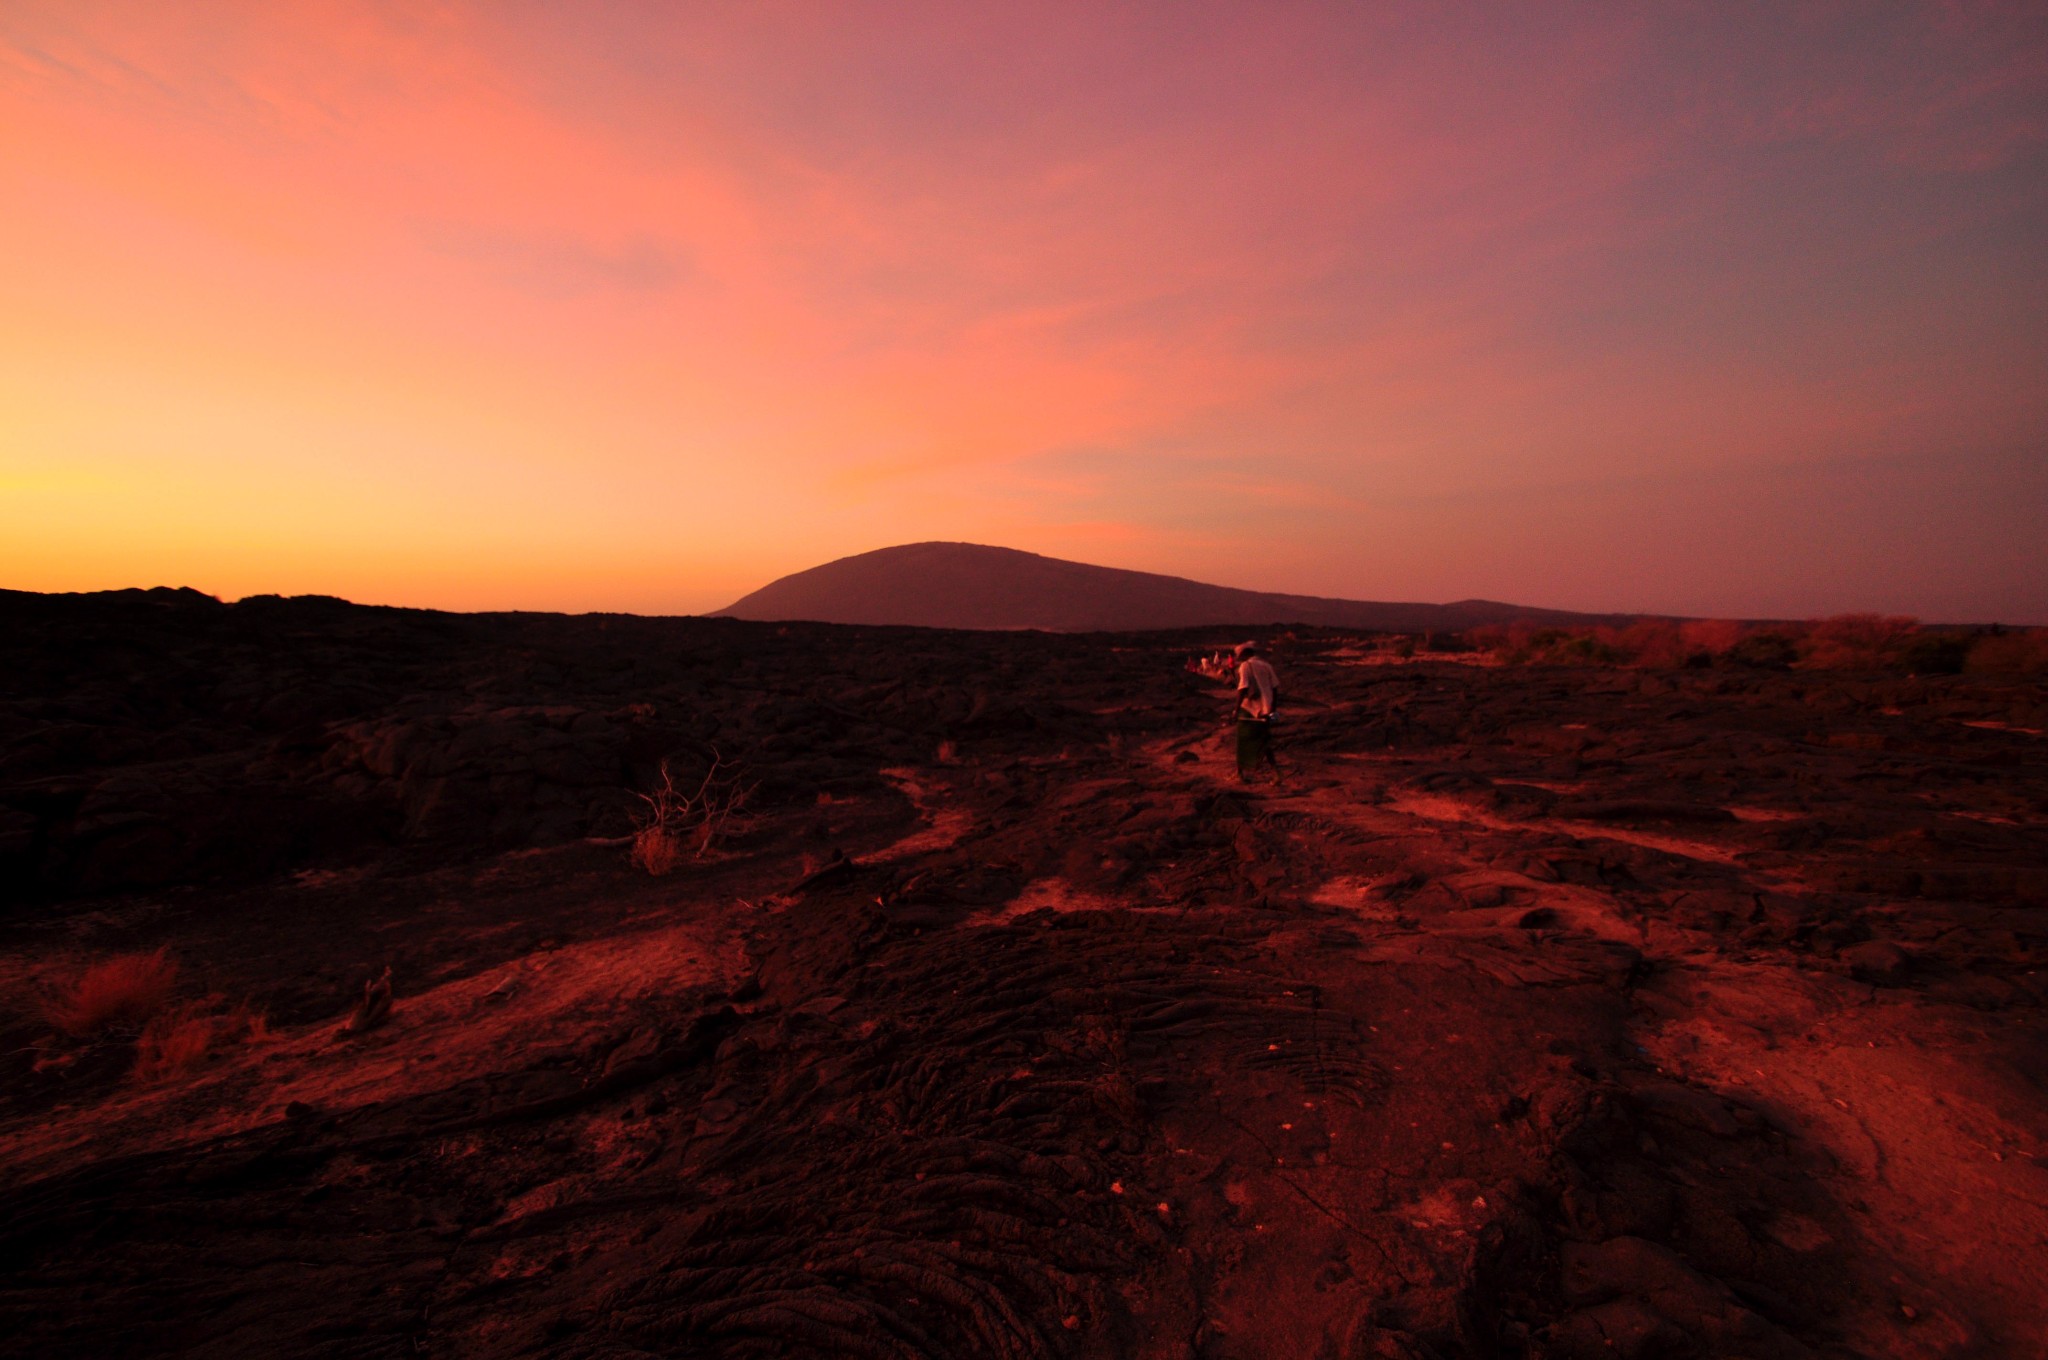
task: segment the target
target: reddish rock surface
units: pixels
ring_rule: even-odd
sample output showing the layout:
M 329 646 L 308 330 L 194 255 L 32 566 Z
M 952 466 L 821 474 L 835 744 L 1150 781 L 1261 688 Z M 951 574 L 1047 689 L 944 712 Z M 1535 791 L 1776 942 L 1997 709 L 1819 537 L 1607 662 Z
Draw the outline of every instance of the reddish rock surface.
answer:
M 1308 630 L 1270 637 L 1288 694 L 1281 786 L 1238 787 L 1225 760 L 1225 696 L 1180 663 L 1228 637 L 955 633 L 607 617 L 471 616 L 143 593 L 70 599 L 9 597 L 0 650 L 0 848 L 8 893 L 0 950 L 6 1080 L 0 1098 L 0 1334 L 31 1355 L 1072 1356 L 2032 1356 L 2048 1334 L 2048 926 L 2048 699 L 2037 684 L 1721 670 L 1674 673 L 1364 664 L 1352 637 Z M 166 948 L 193 1015 L 267 1014 L 172 1075 L 138 1077 L 133 1033 L 54 1034 L 42 998 L 96 958 Z M 717 750 L 755 789 L 707 854 L 653 878 L 629 862 L 631 816 L 665 758 L 688 786 Z M 391 968 L 389 1018 L 344 1034 L 366 984 Z

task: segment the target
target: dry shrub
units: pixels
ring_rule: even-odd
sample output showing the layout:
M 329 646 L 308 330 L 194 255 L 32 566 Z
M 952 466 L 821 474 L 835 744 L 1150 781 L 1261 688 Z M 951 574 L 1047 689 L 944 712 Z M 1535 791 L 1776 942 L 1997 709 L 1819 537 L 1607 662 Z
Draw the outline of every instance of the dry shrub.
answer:
M 1538 665 L 1675 667 L 1686 664 L 1691 655 L 1678 625 L 1672 621 L 1645 619 L 1619 629 L 1607 626 L 1572 628 L 1536 625 L 1526 621 L 1476 628 L 1465 634 L 1471 645 L 1491 653 L 1505 665 Z
M 1633 666 L 1658 669 L 1672 669 L 1685 665 L 1690 656 L 1679 625 L 1672 621 L 1651 619 L 1638 621 L 1619 631 L 1601 630 L 1610 634 L 1612 646 Z
M 1721 656 L 1724 661 L 1735 666 L 1766 670 L 1788 670 L 1799 661 L 1801 654 L 1800 642 L 1787 631 L 1766 628 L 1746 632 Z
M 217 1018 L 204 1013 L 204 1003 L 196 1003 L 160 1013 L 145 1028 L 137 1043 L 134 1077 L 139 1081 L 150 1082 L 184 1074 L 195 1068 L 213 1046 Z
M 133 1076 L 137 1081 L 150 1082 L 188 1074 L 216 1049 L 237 1041 L 253 1045 L 267 1043 L 271 1038 L 266 1015 L 243 1004 L 223 1014 L 210 1013 L 220 1000 L 214 996 L 157 1014 L 138 1038 Z
M 1641 620 L 1620 629 L 1542 627 L 1524 622 L 1473 629 L 1467 636 L 1508 665 L 1631 666 L 1649 668 L 1726 666 L 1775 669 L 1898 671 L 1926 675 L 1972 672 L 2032 675 L 2048 674 L 2048 630 L 2002 631 L 1973 638 L 1958 630 L 1922 629 L 1912 617 L 1854 613 L 1801 624 L 1757 626 L 1730 620 Z
M 1466 634 L 1467 640 L 1476 648 L 1503 658 L 1523 645 L 1534 629 L 1525 624 L 1509 625 L 1481 625 L 1468 630 Z
M 1708 667 L 1726 656 L 1747 634 L 1743 625 L 1733 620 L 1676 620 L 1640 620 L 1608 638 L 1630 665 L 1643 668 L 1667 669 Z
M 1909 616 L 1887 616 L 1875 614 L 1847 614 L 1811 622 L 1806 631 L 1806 649 L 1800 665 L 1813 669 L 1879 670 L 1893 666 L 1918 633 L 1917 620 Z
M 1955 631 L 1941 631 L 1922 629 L 1897 657 L 1898 664 L 1910 674 L 1915 676 L 1954 675 L 1962 672 L 1975 639 L 1973 635 Z
M 683 858 L 682 846 L 676 836 L 662 826 L 650 825 L 640 829 L 633 837 L 631 857 L 634 864 L 654 876 L 663 876 L 674 870 Z
M 660 767 L 661 785 L 651 794 L 637 795 L 646 806 L 646 813 L 635 820 L 638 828 L 633 839 L 632 862 L 656 876 L 664 875 L 678 866 L 686 854 L 699 860 L 706 856 L 745 807 L 757 785 L 745 783 L 738 768 L 727 764 L 714 749 L 709 767 L 694 793 L 685 793 L 675 782 L 673 772 L 665 760 Z
M 57 992 L 47 1007 L 48 1018 L 60 1030 L 75 1037 L 89 1037 L 114 1027 L 132 1027 L 146 1023 L 169 1003 L 179 970 L 163 949 L 152 952 L 114 956 L 88 967 L 77 979 Z
M 2048 676 L 2048 629 L 1988 633 L 1977 639 L 1968 652 L 1964 664 L 1965 671 L 1976 674 Z
M 1494 653 L 1505 665 L 1560 665 L 1579 666 L 1620 664 L 1625 654 L 1618 644 L 1620 635 L 1613 629 L 1537 627 L 1523 620 L 1501 627 L 1473 630 L 1473 640 Z
M 1689 620 L 1679 626 L 1680 639 L 1690 655 L 1704 654 L 1717 657 L 1726 652 L 1741 640 L 1745 632 L 1743 625 L 1733 620 L 1714 619 Z

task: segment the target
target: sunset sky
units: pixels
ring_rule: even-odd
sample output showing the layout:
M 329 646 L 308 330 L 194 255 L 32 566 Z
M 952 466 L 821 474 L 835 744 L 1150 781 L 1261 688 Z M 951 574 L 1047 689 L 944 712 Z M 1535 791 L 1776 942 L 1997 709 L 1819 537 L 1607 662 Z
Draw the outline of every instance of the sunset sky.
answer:
M 1568 608 L 1788 617 L 1877 608 L 1937 619 L 2048 622 L 2048 5 L 1996 4 L 599 4 L 0 0 L 0 586 L 47 591 L 164 584 L 450 607 L 699 612 L 827 558 L 928 538 L 974 541 L 1254 588 L 1376 599 L 1491 598 Z

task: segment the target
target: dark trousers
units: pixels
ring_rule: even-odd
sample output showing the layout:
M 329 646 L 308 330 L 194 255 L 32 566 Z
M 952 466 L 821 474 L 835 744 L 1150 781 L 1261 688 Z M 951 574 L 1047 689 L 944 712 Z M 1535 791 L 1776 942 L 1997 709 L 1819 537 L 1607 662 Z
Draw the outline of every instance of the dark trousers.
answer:
M 1241 716 L 1236 720 L 1236 749 L 1238 773 L 1245 777 L 1261 763 L 1277 768 L 1272 751 L 1272 725 L 1268 720 Z

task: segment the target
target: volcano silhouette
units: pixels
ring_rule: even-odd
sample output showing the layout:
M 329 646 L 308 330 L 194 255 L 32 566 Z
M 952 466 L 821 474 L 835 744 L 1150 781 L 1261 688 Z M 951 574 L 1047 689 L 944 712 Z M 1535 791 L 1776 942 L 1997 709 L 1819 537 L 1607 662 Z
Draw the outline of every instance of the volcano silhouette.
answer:
M 1520 620 L 1582 624 L 1621 621 L 1631 616 L 1572 613 L 1476 599 L 1445 604 L 1373 602 L 1248 591 L 1159 574 L 1096 566 L 1002 547 L 950 542 L 924 542 L 881 549 L 837 560 L 780 578 L 717 613 L 740 619 L 976 629 L 1037 629 L 1049 631 L 1132 631 L 1222 625 L 1302 624 L 1406 632 L 1458 629 Z

